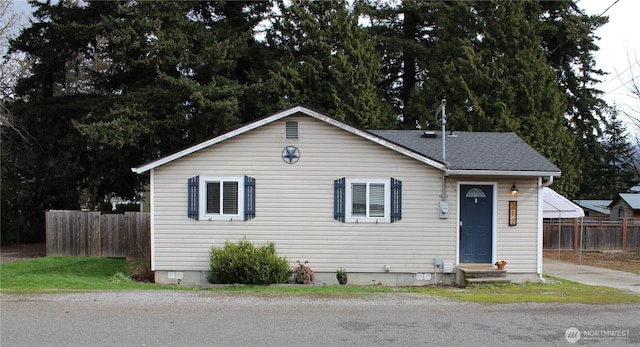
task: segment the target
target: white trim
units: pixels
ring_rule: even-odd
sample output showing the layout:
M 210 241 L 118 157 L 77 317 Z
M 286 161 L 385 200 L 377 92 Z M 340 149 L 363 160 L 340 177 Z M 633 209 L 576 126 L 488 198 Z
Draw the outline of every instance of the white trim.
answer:
M 345 181 L 345 223 L 377 223 L 381 222 L 386 223 L 390 223 L 391 205 L 391 201 L 390 197 L 391 193 L 391 184 L 390 179 L 351 179 L 347 178 Z M 352 183 L 380 184 L 384 184 L 384 211 L 385 209 L 384 217 L 354 217 L 352 214 Z M 367 188 L 367 196 L 369 195 L 369 191 Z M 368 206 L 368 199 L 367 204 Z
M 543 190 L 544 186 L 542 182 L 542 177 L 538 177 L 538 191 L 537 189 L 538 196 L 538 202 L 537 225 L 537 238 L 536 261 L 536 270 L 538 275 L 542 275 L 543 267 L 543 219 L 544 201 L 544 197 Z
M 150 249 L 151 267 L 151 271 L 155 271 L 155 210 L 155 191 L 154 187 L 155 179 L 155 170 L 151 169 L 150 174 L 149 195 L 150 203 Z
M 461 185 L 489 185 L 493 187 L 492 216 L 492 248 L 491 261 L 492 265 L 496 261 L 497 239 L 497 203 L 498 197 L 497 186 L 497 182 L 475 181 L 457 181 L 457 212 L 456 221 L 457 219 L 456 228 L 456 264 L 460 266 L 460 232 L 461 212 L 461 208 L 460 204 L 461 200 Z
M 489 170 L 447 170 L 446 173 L 450 176 L 504 176 L 527 177 L 548 177 L 546 176 L 560 177 L 561 172 L 555 172 L 533 171 L 511 171 Z
M 244 176 L 200 176 L 199 183 L 199 220 L 206 220 L 210 221 L 215 220 L 226 220 L 230 221 L 234 220 L 243 220 L 244 212 Z M 222 202 L 220 205 L 221 211 L 219 214 L 206 213 L 207 192 L 206 185 L 211 182 L 226 182 L 236 182 L 238 190 L 237 191 L 238 196 L 237 207 L 237 214 L 223 214 L 222 210 L 223 208 Z M 224 195 L 221 189 L 220 194 L 220 199 L 224 200 Z
M 244 126 L 232 131 L 228 132 L 175 153 L 137 167 L 130 169 L 134 172 L 140 174 L 177 159 L 249 131 L 278 120 L 297 113 L 302 113 L 332 125 L 356 135 L 369 140 L 400 153 L 443 171 L 446 171 L 446 166 L 439 162 L 415 153 L 395 144 L 389 142 L 381 138 L 370 133 L 348 125 L 322 114 L 301 106 L 296 106 Z

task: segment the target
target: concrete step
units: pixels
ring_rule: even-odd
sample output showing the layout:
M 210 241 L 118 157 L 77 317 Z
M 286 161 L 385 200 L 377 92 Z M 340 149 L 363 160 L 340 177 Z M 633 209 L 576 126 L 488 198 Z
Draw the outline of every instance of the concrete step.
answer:
M 502 278 L 507 276 L 507 270 L 500 270 L 493 268 L 469 268 L 461 267 L 460 270 L 462 271 L 465 278 Z
M 498 278 L 494 277 L 490 277 L 488 278 L 466 278 L 465 280 L 467 284 L 485 284 L 506 283 L 511 283 L 511 280 L 507 278 L 503 278 L 499 277 Z

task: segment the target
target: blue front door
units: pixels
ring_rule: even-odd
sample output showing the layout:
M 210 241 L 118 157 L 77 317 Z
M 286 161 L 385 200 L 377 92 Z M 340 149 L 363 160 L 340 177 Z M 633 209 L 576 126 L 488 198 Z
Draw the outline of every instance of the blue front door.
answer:
M 491 263 L 492 257 L 493 194 L 493 185 L 461 185 L 460 194 L 460 229 L 459 233 L 460 241 L 460 263 Z

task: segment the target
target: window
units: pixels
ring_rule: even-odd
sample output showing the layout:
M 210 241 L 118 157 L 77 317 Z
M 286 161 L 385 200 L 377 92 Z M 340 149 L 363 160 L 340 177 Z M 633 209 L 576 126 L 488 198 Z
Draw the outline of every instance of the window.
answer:
M 222 177 L 196 176 L 188 180 L 188 217 L 197 220 L 229 220 L 240 219 L 247 220 L 255 217 L 255 179 L 246 176 L 232 177 Z
M 233 181 L 209 181 L 205 183 L 206 187 L 206 202 L 205 215 L 229 215 L 233 216 L 238 215 L 238 190 L 239 182 L 235 180 Z
M 334 219 L 344 222 L 372 222 L 376 223 L 381 222 L 395 222 L 401 219 L 401 181 L 394 179 L 349 179 L 344 178 L 334 181 Z

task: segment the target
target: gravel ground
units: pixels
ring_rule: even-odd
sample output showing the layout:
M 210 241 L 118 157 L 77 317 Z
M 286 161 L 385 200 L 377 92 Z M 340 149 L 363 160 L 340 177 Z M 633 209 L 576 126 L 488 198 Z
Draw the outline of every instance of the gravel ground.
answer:
M 491 305 L 450 301 L 442 298 L 408 293 L 366 294 L 345 298 L 319 298 L 315 297 L 256 295 L 237 293 L 183 292 L 165 291 L 101 292 L 20 295 L 0 294 L 3 318 L 1 326 L 2 346 L 283 346 L 570 346 L 564 335 L 572 327 L 584 332 L 580 344 L 640 346 L 639 305 L 525 304 Z M 593 333 L 616 332 L 615 337 L 593 338 Z
M 11 262 L 33 258 L 42 257 L 46 257 L 46 244 L 42 243 L 37 244 L 21 244 L 10 246 L 4 246 L 0 247 L 0 262 L 3 263 Z

